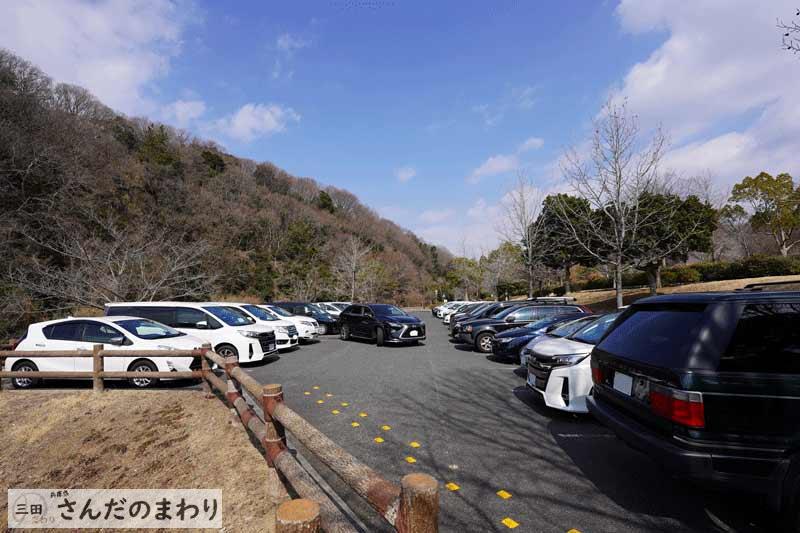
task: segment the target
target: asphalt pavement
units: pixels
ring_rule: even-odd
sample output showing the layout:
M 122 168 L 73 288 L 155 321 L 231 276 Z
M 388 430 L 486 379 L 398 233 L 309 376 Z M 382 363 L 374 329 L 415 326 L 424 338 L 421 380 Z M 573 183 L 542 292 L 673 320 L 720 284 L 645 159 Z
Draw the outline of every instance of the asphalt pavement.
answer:
M 633 450 L 588 416 L 576 416 L 548 409 L 525 386 L 524 374 L 516 365 L 501 363 L 449 341 L 445 327 L 428 313 L 419 314 L 427 324 L 427 341 L 418 346 L 379 347 L 366 342 L 324 337 L 317 344 L 305 345 L 265 364 L 246 367 L 261 383 L 282 383 L 286 402 L 342 447 L 389 479 L 398 483 L 402 475 L 419 471 L 431 474 L 441 483 L 441 532 L 529 531 L 534 532 L 768 531 L 776 527 L 761 506 L 748 497 L 710 493 L 671 477 L 643 454 Z M 343 495 L 371 531 L 389 530 L 352 493 Z M 299 450 L 339 493 L 347 492 L 335 476 L 303 449 Z

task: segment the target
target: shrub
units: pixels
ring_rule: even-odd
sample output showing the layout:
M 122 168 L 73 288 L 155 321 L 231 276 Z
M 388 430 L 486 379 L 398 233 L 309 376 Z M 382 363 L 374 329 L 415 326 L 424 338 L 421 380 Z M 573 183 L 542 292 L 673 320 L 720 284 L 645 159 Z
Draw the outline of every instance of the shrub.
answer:
M 702 278 L 700 272 L 691 266 L 682 265 L 670 268 L 663 271 L 661 277 L 662 282 L 664 285 L 668 285 L 700 282 Z

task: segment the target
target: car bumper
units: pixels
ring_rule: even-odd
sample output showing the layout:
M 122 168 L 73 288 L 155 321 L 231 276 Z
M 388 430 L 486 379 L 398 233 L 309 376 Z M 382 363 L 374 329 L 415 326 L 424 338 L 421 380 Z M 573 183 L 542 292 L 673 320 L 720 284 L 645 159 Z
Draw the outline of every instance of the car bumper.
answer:
M 517 361 L 519 357 L 520 351 L 525 344 L 523 342 L 521 345 L 513 342 L 507 343 L 502 343 L 495 339 L 494 338 L 492 346 L 492 354 L 496 359 Z
M 526 381 L 527 387 L 543 397 L 545 404 L 549 407 L 569 412 L 582 413 L 588 413 L 586 401 L 592 387 L 591 368 L 587 360 L 572 366 L 555 367 L 551 370 L 544 387 L 537 386 L 537 379 L 533 373 L 529 371 Z
M 473 339 L 471 334 L 462 331 L 461 333 L 460 331 L 456 337 L 456 340 L 461 343 L 468 344 L 474 344 L 474 339 Z
M 299 342 L 299 335 L 295 335 L 290 337 L 288 335 L 284 338 L 277 338 L 277 346 L 278 350 L 287 350 L 293 348 L 297 346 Z
M 649 429 L 600 398 L 589 396 L 586 401 L 589 412 L 599 421 L 630 446 L 644 453 L 662 466 L 684 478 L 712 488 L 762 494 L 766 496 L 768 504 L 776 510 L 781 507 L 783 496 L 783 485 L 789 465 L 789 458 L 759 458 L 727 452 L 691 450 L 680 446 Z M 744 474 L 740 472 L 761 472 L 765 475 Z

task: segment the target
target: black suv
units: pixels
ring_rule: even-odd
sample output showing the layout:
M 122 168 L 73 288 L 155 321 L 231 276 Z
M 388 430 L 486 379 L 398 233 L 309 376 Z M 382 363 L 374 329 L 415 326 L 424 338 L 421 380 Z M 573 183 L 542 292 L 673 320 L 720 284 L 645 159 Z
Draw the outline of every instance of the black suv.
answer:
M 384 304 L 353 304 L 343 310 L 339 317 L 340 336 L 343 341 L 355 338 L 374 340 L 379 347 L 386 343 L 417 343 L 426 338 L 426 331 L 425 324 L 419 319 L 392 305 Z
M 637 448 L 679 475 L 712 486 L 762 494 L 774 510 L 791 510 L 792 531 L 798 531 L 798 497 L 800 485 L 800 292 L 738 292 L 656 296 L 639 300 L 627 309 L 592 353 L 593 396 L 588 401 L 589 411 L 631 446 Z
M 282 302 L 270 302 L 269 304 L 282 308 L 296 315 L 310 317 L 316 320 L 324 329 L 323 334 L 334 334 L 338 333 L 338 324 L 336 318 L 314 305 L 306 302 L 280 301 Z
M 490 302 L 482 305 L 466 314 L 457 314 L 451 317 L 450 326 L 450 336 L 457 339 L 464 323 L 477 319 L 488 318 L 498 314 L 505 309 L 510 307 L 519 306 L 521 302 L 515 301 L 509 301 L 505 302 Z
M 476 350 L 482 353 L 491 353 L 495 334 L 505 330 L 523 326 L 545 317 L 563 314 L 581 313 L 592 312 L 587 308 L 577 305 L 550 305 L 545 303 L 531 302 L 525 302 L 507 308 L 491 317 L 467 321 L 462 324 L 457 338 L 460 342 L 473 345 Z

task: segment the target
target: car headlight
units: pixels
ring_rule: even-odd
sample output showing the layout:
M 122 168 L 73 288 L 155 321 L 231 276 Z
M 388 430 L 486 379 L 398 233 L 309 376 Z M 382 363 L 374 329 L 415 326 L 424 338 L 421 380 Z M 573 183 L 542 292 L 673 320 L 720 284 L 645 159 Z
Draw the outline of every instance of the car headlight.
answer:
M 473 331 L 473 327 L 471 325 L 467 325 L 465 328 L 465 332 L 470 333 Z
M 301 325 L 302 324 L 309 327 L 316 327 L 315 323 L 310 321 L 301 321 Z
M 287 327 L 283 326 L 278 326 L 276 329 L 277 331 L 281 333 L 288 334 L 289 331 Z
M 260 336 L 261 332 L 255 331 L 243 330 L 239 330 L 238 333 L 243 336 L 251 338 L 257 338 Z
M 403 325 L 398 323 L 391 322 L 387 322 L 387 325 L 393 329 L 402 329 L 403 327 Z
M 586 358 L 589 354 L 568 354 L 566 355 L 562 355 L 554 358 L 554 363 L 560 365 L 572 365 L 576 364 Z

